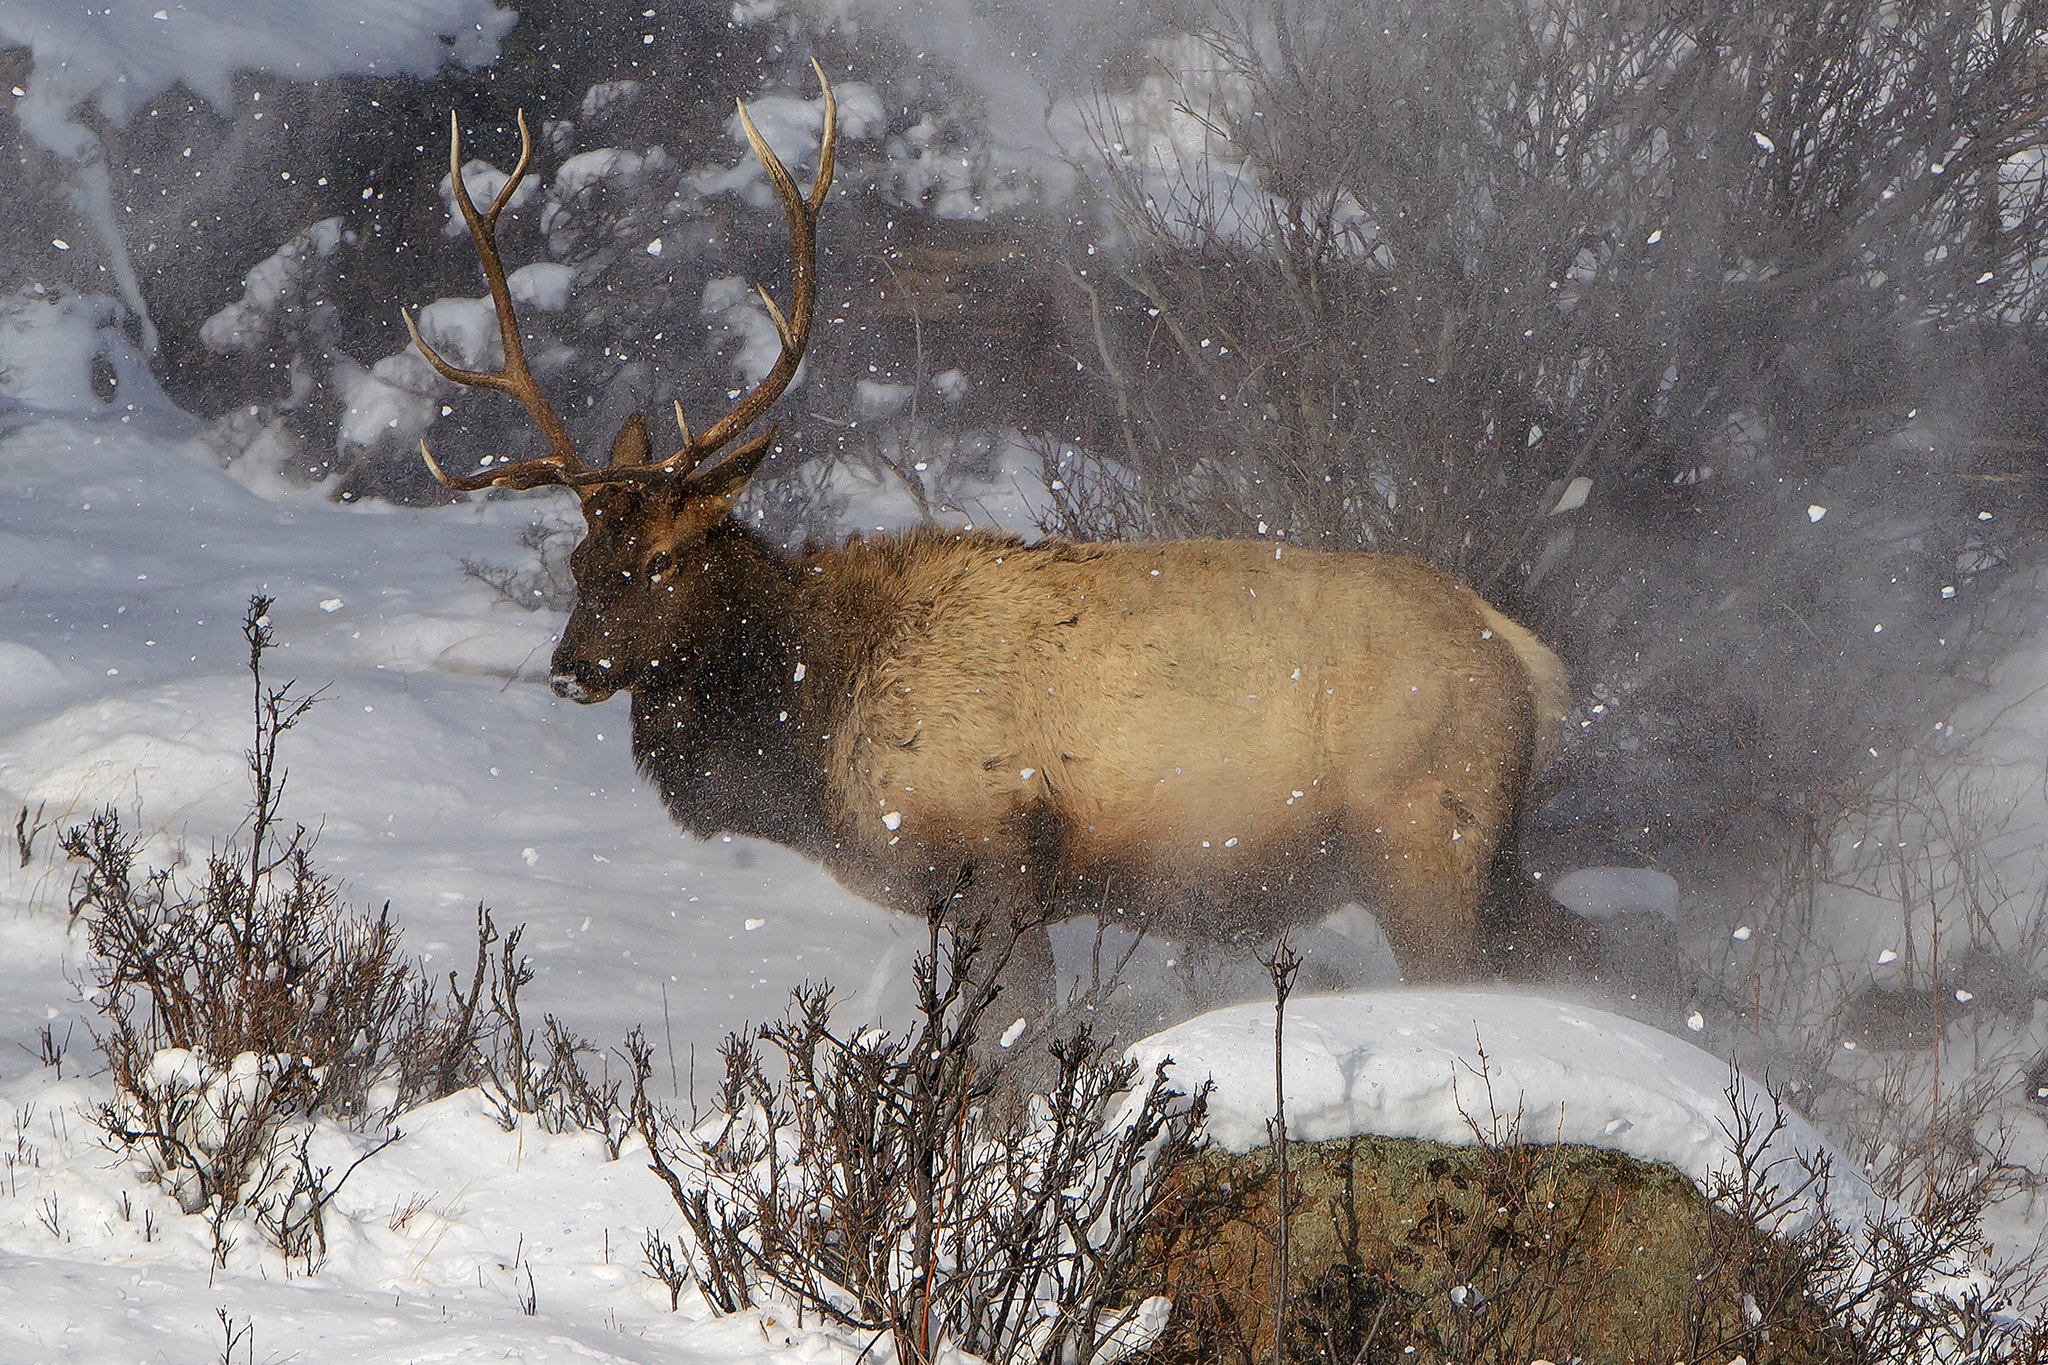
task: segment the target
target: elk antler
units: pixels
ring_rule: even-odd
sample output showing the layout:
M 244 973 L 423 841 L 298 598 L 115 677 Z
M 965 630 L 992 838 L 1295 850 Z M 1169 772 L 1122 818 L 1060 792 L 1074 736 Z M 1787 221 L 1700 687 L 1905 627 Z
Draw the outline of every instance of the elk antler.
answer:
M 414 344 L 442 378 L 463 386 L 488 388 L 517 399 L 535 420 L 547 442 L 550 454 L 466 478 L 450 478 L 421 441 L 422 456 L 438 481 L 462 492 L 495 485 L 522 489 L 566 481 L 566 477 L 586 472 L 562 423 L 543 396 L 528 369 L 503 266 L 495 242 L 496 222 L 527 173 L 531 158 L 531 139 L 522 110 L 517 117 L 523 145 L 517 164 L 487 211 L 479 214 L 468 192 L 462 169 L 459 119 L 451 110 L 450 168 L 452 190 L 484 272 L 500 326 L 504 366 L 496 372 L 469 371 L 450 365 L 423 339 L 410 312 L 403 314 Z
M 698 469 L 704 460 L 727 445 L 758 418 L 781 396 L 796 372 L 804 354 L 815 309 L 817 220 L 833 175 L 836 134 L 836 100 L 821 65 L 813 57 L 812 65 L 820 83 L 824 108 L 818 163 L 809 196 L 801 196 L 793 179 L 757 129 L 742 103 L 736 106 L 744 134 L 783 205 L 792 242 L 792 305 L 787 319 L 764 287 L 756 286 L 782 343 L 776 363 L 739 404 L 700 436 L 692 436 L 679 401 L 674 409 L 684 446 L 655 468 L 685 475 L 710 475 L 712 468 Z M 774 431 L 719 460 L 721 466 L 745 459 L 774 440 Z
M 702 464 L 757 420 L 784 392 L 801 362 L 815 309 L 815 244 L 817 219 L 832 178 L 836 135 L 836 101 L 820 64 L 813 58 L 825 105 L 818 167 L 808 196 L 801 196 L 791 176 L 754 125 L 743 104 L 737 106 L 743 132 L 783 204 L 792 240 L 793 288 L 791 311 L 786 318 L 765 288 L 757 287 L 783 345 L 775 365 L 734 409 L 699 436 L 692 436 L 679 401 L 674 408 L 684 447 L 660 463 L 623 463 L 629 445 L 615 444 L 613 465 L 592 471 L 581 462 L 559 418 L 548 405 L 528 370 L 495 237 L 496 220 L 527 172 L 532 146 L 522 111 L 518 119 L 523 144 L 517 167 L 486 212 L 479 214 L 469 196 L 461 172 L 459 125 L 451 112 L 451 175 L 454 193 L 490 288 L 503 340 L 505 366 L 497 372 L 468 371 L 449 364 L 427 345 L 409 313 L 405 318 L 415 344 L 441 377 L 459 385 L 492 389 L 517 399 L 536 421 L 548 443 L 549 454 L 461 478 L 447 476 L 422 441 L 421 454 L 438 482 L 462 492 L 494 486 L 523 489 L 556 483 L 578 489 L 605 482 L 715 482 L 766 451 L 779 433 L 773 428 L 707 467 Z

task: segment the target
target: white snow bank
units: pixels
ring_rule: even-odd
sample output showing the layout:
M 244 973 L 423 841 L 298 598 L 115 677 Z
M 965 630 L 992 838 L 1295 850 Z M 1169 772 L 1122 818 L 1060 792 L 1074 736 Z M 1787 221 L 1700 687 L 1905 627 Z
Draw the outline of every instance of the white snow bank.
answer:
M 407 673 L 473 674 L 539 684 L 547 681 L 549 655 L 555 641 L 555 618 L 531 614 L 449 612 L 396 613 L 365 624 L 359 634 L 362 657 L 380 660 L 379 666 Z
M 337 447 L 345 459 L 382 441 L 405 448 L 424 438 L 439 410 L 437 391 L 442 382 L 418 353 L 409 347 L 367 369 L 342 355 L 331 370 L 330 379 L 345 408 L 337 424 Z
M 159 688 L 128 690 L 75 704 L 55 716 L 0 739 L 0 788 L 64 812 L 140 804 L 165 823 L 183 820 L 198 807 L 221 802 L 230 810 L 241 794 L 248 729 L 239 678 L 204 677 Z
M 542 262 L 526 265 L 512 272 L 508 279 L 508 288 L 515 304 L 557 313 L 567 308 L 575 275 L 574 269 L 566 265 Z
M 444 359 L 463 369 L 494 371 L 504 368 L 503 339 L 491 298 L 442 297 L 419 309 L 414 320 L 422 338 Z M 436 376 L 422 374 L 411 380 L 412 387 L 424 392 L 432 392 Z
M 1523 1140 L 1593 1145 L 1672 1165 L 1704 1186 L 1714 1173 L 1731 1173 L 1729 1067 L 1723 1060 L 1647 1025 L 1583 1005 L 1492 991 L 1413 989 L 1295 998 L 1287 1009 L 1285 1079 L 1289 1137 L 1313 1142 L 1361 1134 L 1422 1138 L 1462 1145 L 1475 1143 L 1474 1122 L 1491 1138 L 1517 1125 Z M 1212 1141 L 1239 1153 L 1265 1144 L 1273 1105 L 1274 1012 L 1270 1005 L 1241 1005 L 1202 1015 L 1142 1041 L 1128 1054 L 1147 1069 L 1168 1058 L 1181 1085 L 1213 1080 L 1207 1132 Z M 1797 1155 L 1831 1154 L 1823 1138 L 1801 1118 L 1790 1114 L 1768 1153 L 1787 1192 L 1802 1182 Z M 1828 1206 L 1852 1228 L 1861 1222 L 1877 1197 L 1837 1155 Z M 1752 1085 L 1748 1091 L 1769 1117 L 1769 1097 Z
M 0 700 L 0 708 L 12 704 L 25 704 L 62 691 L 71 683 L 65 672 L 43 653 L 29 646 L 0 640 L 0 676 L 7 679 L 7 696 Z
M 145 360 L 122 327 L 127 313 L 122 304 L 104 296 L 25 291 L 0 297 L 0 418 L 57 414 L 90 418 L 146 416 L 159 426 L 188 429 L 195 425 L 166 399 Z M 94 362 L 100 362 L 102 386 L 109 375 L 114 383 L 109 393 L 95 387 Z
M 313 264 L 331 256 L 343 243 L 354 241 L 354 233 L 348 232 L 339 216 L 324 219 L 297 233 L 245 275 L 243 298 L 228 304 L 205 321 L 200 330 L 200 341 L 215 355 L 238 350 L 253 350 L 264 342 L 279 306 L 301 291 Z
M 780 357 L 782 343 L 773 323 L 759 303 L 757 294 L 742 276 L 714 277 L 706 282 L 700 301 L 700 315 L 740 343 L 732 363 L 743 387 L 758 384 Z M 801 387 L 806 370 L 801 366 L 788 387 L 793 390 Z
M 237 1237 L 224 1267 L 211 1270 L 205 1218 L 188 1216 L 133 1163 L 110 1157 L 89 1114 L 111 1096 L 103 1078 L 54 1080 L 45 1069 L 0 1086 L 0 1122 L 14 1159 L 0 1243 L 0 1361 L 222 1359 L 224 1310 L 258 1360 L 290 1358 L 311 1365 L 394 1365 L 422 1361 L 735 1362 L 770 1359 L 852 1365 L 866 1343 L 784 1325 L 773 1311 L 713 1319 L 693 1295 L 671 1314 L 666 1291 L 642 1272 L 640 1246 L 649 1231 L 672 1234 L 681 1220 L 641 1154 L 609 1161 L 597 1138 L 540 1132 L 529 1120 L 508 1133 L 474 1090 L 405 1115 L 402 1140 L 350 1174 L 326 1215 L 328 1254 L 315 1274 L 284 1264 L 250 1232 Z M 314 1134 L 314 1158 L 338 1174 L 354 1163 L 374 1139 L 324 1124 Z

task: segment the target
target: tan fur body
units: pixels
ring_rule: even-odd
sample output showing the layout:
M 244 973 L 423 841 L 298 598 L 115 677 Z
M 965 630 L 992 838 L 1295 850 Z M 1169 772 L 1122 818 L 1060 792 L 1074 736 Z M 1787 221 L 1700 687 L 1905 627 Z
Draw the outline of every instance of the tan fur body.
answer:
M 812 849 L 843 882 L 885 903 L 917 912 L 968 863 L 990 908 L 1032 903 L 1061 915 L 1101 912 L 1143 922 L 1174 938 L 1261 938 L 1355 900 L 1374 910 L 1410 979 L 1467 977 L 1479 968 L 1478 902 L 1489 865 L 1544 757 L 1567 701 L 1561 664 L 1534 636 L 1426 564 L 1394 556 L 1316 554 L 1265 541 L 1026 546 L 1005 536 L 924 532 L 813 552 L 789 567 L 791 633 L 776 664 L 779 725 L 805 738 L 791 757 L 816 774 L 819 830 Z
M 528 369 L 494 232 L 532 156 L 523 118 L 521 160 L 485 210 L 468 197 L 458 138 L 451 138 L 451 187 L 492 293 L 505 354 L 501 369 L 470 372 L 441 359 L 406 317 L 419 351 L 443 380 L 514 397 L 537 422 L 549 453 L 452 479 L 421 445 L 428 468 L 451 489 L 569 487 L 577 493 L 589 531 L 570 557 L 578 600 L 550 666 L 555 694 L 588 705 L 631 694 L 634 755 L 678 823 L 701 835 L 732 831 L 774 840 L 821 859 L 844 882 L 889 905 L 921 913 L 973 871 L 970 916 L 1116 915 L 1185 939 L 1257 940 L 1356 900 L 1373 909 L 1409 978 L 1461 978 L 1480 967 L 1479 898 L 1567 701 L 1557 656 L 1470 591 L 1413 559 L 1309 553 L 1269 541 L 1085 545 L 927 531 L 785 556 L 733 518 L 733 509 L 777 441 L 775 428 L 735 445 L 796 376 L 816 309 L 816 225 L 833 175 L 834 97 L 815 61 L 825 109 L 815 177 L 803 195 L 741 108 L 738 120 L 786 211 L 793 254 L 788 316 L 763 292 L 782 344 L 773 366 L 727 414 L 693 436 L 678 403 L 679 450 L 657 462 L 641 412 L 621 424 L 604 467 L 588 467 Z M 1050 984 L 1050 942 L 1039 932 L 1034 950 Z

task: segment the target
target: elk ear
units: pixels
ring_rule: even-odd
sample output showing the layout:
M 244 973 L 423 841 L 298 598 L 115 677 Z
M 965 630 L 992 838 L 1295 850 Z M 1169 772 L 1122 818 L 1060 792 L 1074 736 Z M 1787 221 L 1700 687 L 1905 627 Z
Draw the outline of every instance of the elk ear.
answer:
M 623 423 L 612 443 L 609 464 L 611 468 L 646 465 L 652 457 L 647 427 L 643 415 L 636 410 Z
M 771 427 L 767 433 L 707 469 L 693 473 L 685 483 L 686 494 L 693 501 L 700 498 L 716 498 L 729 506 L 743 494 L 748 483 L 773 448 L 780 429 Z

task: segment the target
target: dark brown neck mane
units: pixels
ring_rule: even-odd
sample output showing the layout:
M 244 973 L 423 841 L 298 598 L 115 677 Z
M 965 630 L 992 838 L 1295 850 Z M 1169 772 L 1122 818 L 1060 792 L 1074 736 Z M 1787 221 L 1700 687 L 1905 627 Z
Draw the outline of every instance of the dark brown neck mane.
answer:
M 636 688 L 632 696 L 633 750 L 639 769 L 655 782 L 672 817 L 693 835 L 737 834 L 774 841 L 817 859 L 831 847 L 825 801 L 829 700 L 845 691 L 827 680 L 829 650 L 809 646 L 809 638 L 833 623 L 807 620 L 802 561 L 785 556 L 753 531 L 730 519 L 711 530 L 703 549 L 723 619 L 680 666 Z M 806 669 L 803 682 L 794 677 L 799 663 Z

